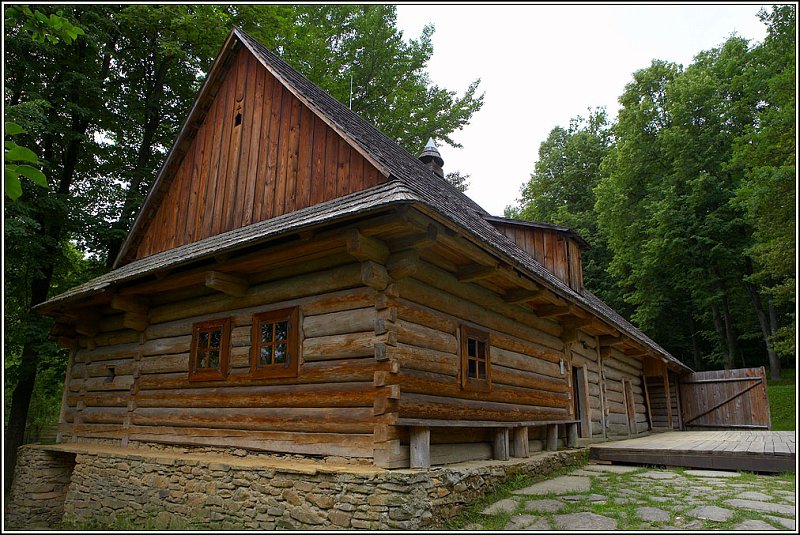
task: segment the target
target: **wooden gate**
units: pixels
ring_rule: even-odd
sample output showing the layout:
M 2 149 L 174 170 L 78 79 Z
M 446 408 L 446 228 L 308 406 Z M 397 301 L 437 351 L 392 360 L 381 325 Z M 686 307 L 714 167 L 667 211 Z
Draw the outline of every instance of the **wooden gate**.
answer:
M 767 396 L 765 372 L 764 367 L 743 369 L 697 372 L 682 376 L 679 383 L 683 426 L 687 430 L 727 428 L 754 429 L 770 429 L 771 423 Z

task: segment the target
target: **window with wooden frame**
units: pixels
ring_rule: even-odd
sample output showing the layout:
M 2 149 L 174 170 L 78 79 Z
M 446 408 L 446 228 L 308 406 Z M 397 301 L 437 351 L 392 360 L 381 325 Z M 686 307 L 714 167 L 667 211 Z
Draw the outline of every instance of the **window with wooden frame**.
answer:
M 253 317 L 253 322 L 251 340 L 251 375 L 255 377 L 294 377 L 298 375 L 299 363 L 298 330 L 298 308 L 290 308 L 261 313 Z
M 231 321 L 230 317 L 193 324 L 193 329 L 189 368 L 189 381 L 216 380 L 226 379 L 229 369 Z
M 491 374 L 489 333 L 487 332 L 461 325 L 460 331 L 461 341 L 461 387 L 468 390 L 491 391 Z

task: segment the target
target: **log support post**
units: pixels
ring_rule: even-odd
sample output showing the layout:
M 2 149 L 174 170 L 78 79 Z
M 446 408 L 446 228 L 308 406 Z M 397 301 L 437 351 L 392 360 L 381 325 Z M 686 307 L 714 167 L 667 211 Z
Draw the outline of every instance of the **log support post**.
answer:
M 578 448 L 578 427 L 579 423 L 575 422 L 566 424 L 567 430 L 567 446 L 570 448 Z
M 430 427 L 413 426 L 409 428 L 410 440 L 410 468 L 430 468 Z
M 529 434 L 528 427 L 523 426 L 513 428 L 513 439 L 511 443 L 511 447 L 510 456 L 518 458 L 525 458 L 529 457 Z
M 496 460 L 502 460 L 504 461 L 509 459 L 509 428 L 499 428 L 495 430 L 494 437 L 493 458 Z
M 557 451 L 558 429 L 558 424 L 548 424 L 546 431 L 546 451 Z

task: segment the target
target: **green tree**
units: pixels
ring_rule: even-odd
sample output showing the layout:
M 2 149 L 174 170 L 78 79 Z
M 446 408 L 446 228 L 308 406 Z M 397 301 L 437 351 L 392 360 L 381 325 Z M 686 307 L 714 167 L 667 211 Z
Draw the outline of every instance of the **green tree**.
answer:
M 4 13 L 5 25 L 18 26 L 18 31 L 29 35 L 32 41 L 41 43 L 48 42 L 56 44 L 62 41 L 69 44 L 84 33 L 82 29 L 73 25 L 66 19 L 61 16 L 63 12 L 52 13 L 48 16 L 38 10 L 33 11 L 27 6 L 8 7 Z M 42 164 L 30 149 L 17 145 L 12 139 L 4 139 L 4 192 L 15 202 L 22 194 L 21 176 L 26 177 L 34 183 L 44 188 L 48 187 L 47 179 L 39 169 Z M 12 137 L 27 133 L 21 126 L 12 122 L 5 122 L 5 136 Z
M 603 165 L 606 176 L 596 188 L 601 227 L 608 236 L 615 256 L 610 268 L 626 290 L 626 299 L 637 307 L 633 319 L 679 355 L 691 348 L 695 366 L 701 350 L 711 365 L 721 364 L 728 368 L 762 362 L 752 342 L 759 336 L 756 321 L 756 302 L 749 297 L 744 282 L 748 269 L 745 253 L 752 239 L 752 230 L 732 201 L 743 174 L 730 164 L 735 138 L 752 123 L 755 103 L 743 84 L 751 56 L 747 40 L 733 36 L 720 47 L 700 53 L 686 70 L 656 60 L 650 68 L 637 72 L 620 100 L 623 105 L 616 128 L 617 144 Z M 672 345 L 680 340 L 692 340 L 692 344 Z
M 472 82 L 460 98 L 455 91 L 433 85 L 425 68 L 433 53 L 434 25 L 426 25 L 419 38 L 406 40 L 396 24 L 396 5 L 306 5 L 298 7 L 297 34 L 278 42 L 279 49 L 289 63 L 344 104 L 350 104 L 352 84 L 352 109 L 413 154 L 415 148 L 423 146 L 428 139 L 442 140 L 454 147 L 461 147 L 449 135 L 462 129 L 483 104 L 483 94 L 478 95 L 479 78 Z
M 47 299 L 59 268 L 65 260 L 64 253 L 70 233 L 80 230 L 79 223 L 72 215 L 80 206 L 72 195 L 75 184 L 80 181 L 92 159 L 90 139 L 95 118 L 103 113 L 103 101 L 95 97 L 109 72 L 110 56 L 104 54 L 102 45 L 108 26 L 106 8 L 96 7 L 85 11 L 81 8 L 66 7 L 59 12 L 74 25 L 90 31 L 69 46 L 62 46 L 58 39 L 31 39 L 24 17 L 6 28 L 5 42 L 6 64 L 5 95 L 6 113 L 13 121 L 26 127 L 25 142 L 43 161 L 42 170 L 49 180 L 50 189 L 35 188 L 24 190 L 19 203 L 5 203 L 5 249 L 16 261 L 5 263 L 6 302 L 5 317 L 6 326 L 24 337 L 17 345 L 6 342 L 6 364 L 16 364 L 5 379 L 14 381 L 7 431 L 5 435 L 5 488 L 10 485 L 16 460 L 17 448 L 22 442 L 38 369 L 49 364 L 52 355 L 64 355 L 46 338 L 52 322 L 29 312 L 31 308 Z M 41 6 L 48 21 L 53 7 Z M 19 292 L 23 298 L 8 300 L 11 292 Z M 19 319 L 19 325 L 10 323 Z
M 539 148 L 539 156 L 530 179 L 523 187 L 517 207 L 508 209 L 507 214 L 525 220 L 552 223 L 573 229 L 589 243 L 590 248 L 582 253 L 582 261 L 585 275 L 584 282 L 587 288 L 618 310 L 624 310 L 626 305 L 617 291 L 613 280 L 606 270 L 611 257 L 606 239 L 598 230 L 594 190 L 601 177 L 601 164 L 613 143 L 613 135 L 604 109 L 590 110 L 586 118 L 579 116 L 571 120 L 569 128 L 555 127 Z
M 768 350 L 772 377 L 778 379 L 780 371 L 779 357 L 795 357 L 795 319 L 793 314 L 796 290 L 795 271 L 796 149 L 796 9 L 794 5 L 773 6 L 770 11 L 763 10 L 758 14 L 769 29 L 765 41 L 754 49 L 744 80 L 752 101 L 756 103 L 754 121 L 736 138 L 731 167 L 742 170 L 744 177 L 737 190 L 733 203 L 744 211 L 744 217 L 753 229 L 753 242 L 747 252 L 755 268 L 747 280 Z M 764 295 L 766 306 L 760 303 Z

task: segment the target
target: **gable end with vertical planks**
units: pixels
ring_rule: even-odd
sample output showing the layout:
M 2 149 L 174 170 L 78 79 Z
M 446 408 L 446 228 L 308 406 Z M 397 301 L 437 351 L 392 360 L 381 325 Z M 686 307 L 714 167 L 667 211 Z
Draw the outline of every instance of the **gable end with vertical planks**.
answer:
M 385 181 L 385 176 L 345 139 L 295 96 L 279 79 L 272 75 L 246 47 L 238 47 L 228 65 L 223 65 L 219 83 L 204 96 L 208 101 L 198 103 L 205 112 L 183 155 L 161 197 L 154 196 L 155 208 L 148 221 L 130 241 L 136 245 L 134 260 L 368 188 Z

